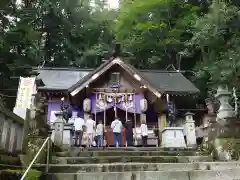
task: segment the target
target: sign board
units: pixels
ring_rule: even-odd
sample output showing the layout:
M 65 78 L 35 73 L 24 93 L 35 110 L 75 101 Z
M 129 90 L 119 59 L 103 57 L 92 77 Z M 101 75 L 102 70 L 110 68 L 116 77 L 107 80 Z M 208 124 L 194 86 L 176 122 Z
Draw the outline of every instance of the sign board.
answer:
M 32 103 L 32 94 L 35 93 L 34 87 L 35 89 L 36 85 L 35 87 L 35 81 L 36 77 L 31 77 L 23 78 L 25 77 L 20 77 L 19 85 L 18 90 L 16 103 L 15 107 L 17 108 L 21 108 L 25 109 L 26 108 L 30 108 Z

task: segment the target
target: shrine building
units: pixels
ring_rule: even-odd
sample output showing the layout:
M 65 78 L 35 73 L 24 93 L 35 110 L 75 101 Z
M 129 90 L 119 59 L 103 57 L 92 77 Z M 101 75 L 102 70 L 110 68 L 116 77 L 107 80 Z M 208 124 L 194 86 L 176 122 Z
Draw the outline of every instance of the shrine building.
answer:
M 38 87 L 38 94 L 46 98 L 48 103 L 47 110 L 47 119 L 49 124 L 53 123 L 56 119 L 55 113 L 60 111 L 61 100 L 64 96 L 64 104 L 70 104 L 73 110 L 73 119 L 79 112 L 84 119 L 88 118 L 89 114 L 92 114 L 96 122 L 101 119 L 107 130 L 106 141 L 111 145 L 113 140 L 109 126 L 116 116 L 124 123 L 128 119 L 132 120 L 136 128 L 140 126 L 141 120 L 146 120 L 150 131 L 154 126 L 160 129 L 165 127 L 170 121 L 175 126 L 182 126 L 183 114 L 189 109 L 196 109 L 196 103 L 194 98 L 200 91 L 181 73 L 177 71 L 140 70 L 135 68 L 121 59 L 117 57 L 104 62 L 97 69 L 51 68 L 33 69 L 38 72 L 37 78 L 43 82 L 42 86 Z M 185 111 L 180 109 L 187 109 Z

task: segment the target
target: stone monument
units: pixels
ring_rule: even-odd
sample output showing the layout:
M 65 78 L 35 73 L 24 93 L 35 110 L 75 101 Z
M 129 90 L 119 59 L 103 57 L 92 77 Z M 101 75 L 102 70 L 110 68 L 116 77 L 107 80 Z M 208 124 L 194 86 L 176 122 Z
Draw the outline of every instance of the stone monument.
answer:
M 187 112 L 185 115 L 185 122 L 184 126 L 186 135 L 186 139 L 187 143 L 186 141 L 188 147 L 196 148 L 196 138 L 195 125 L 195 121 L 193 120 L 193 116 L 194 114 L 190 112 Z

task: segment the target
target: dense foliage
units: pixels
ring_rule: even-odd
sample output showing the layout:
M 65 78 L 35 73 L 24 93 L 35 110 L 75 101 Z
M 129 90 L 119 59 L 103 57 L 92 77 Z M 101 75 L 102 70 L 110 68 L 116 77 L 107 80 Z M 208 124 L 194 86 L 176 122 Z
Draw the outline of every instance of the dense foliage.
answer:
M 240 26 L 239 19 L 240 4 L 238 0 L 229 1 L 225 0 L 147 0 L 120 0 L 120 10 L 114 10 L 106 8 L 106 0 L 23 0 L 21 5 L 13 1 L 1 0 L 0 6 L 0 95 L 7 95 L 14 96 L 17 83 L 12 77 L 28 74 L 31 66 L 72 67 L 86 67 L 95 68 L 101 63 L 103 58 L 109 58 L 113 51 L 115 42 L 121 43 L 123 58 L 139 68 L 165 69 L 172 64 L 177 69 L 188 72 L 199 87 L 204 90 L 214 87 L 220 83 L 239 88 L 238 82 L 240 61 L 239 60 L 240 38 L 239 30 Z
M 112 53 L 113 46 L 112 45 L 114 37 L 112 28 L 117 11 L 106 9 L 104 0 L 95 0 L 94 3 L 89 0 L 73 0 L 69 1 L 65 0 L 24 0 L 21 4 L 17 4 L 13 1 L 6 3 L 1 3 L 0 20 L 0 82 L 0 95 L 4 95 L 4 97 L 11 101 L 10 104 L 14 102 L 18 80 L 10 77 L 17 77 L 26 75 L 32 66 L 71 67 L 69 66 L 82 67 L 95 67 L 99 65 L 104 57 Z

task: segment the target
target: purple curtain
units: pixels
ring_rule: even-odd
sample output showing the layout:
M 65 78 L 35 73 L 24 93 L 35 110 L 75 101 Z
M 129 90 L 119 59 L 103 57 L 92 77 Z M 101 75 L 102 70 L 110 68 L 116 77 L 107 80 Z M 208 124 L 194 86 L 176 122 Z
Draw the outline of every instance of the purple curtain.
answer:
M 126 111 L 126 108 L 128 112 L 133 113 L 141 114 L 142 113 L 140 107 L 140 101 L 144 96 L 141 94 L 137 94 L 134 96 L 133 94 L 133 97 L 131 101 L 128 101 L 128 103 L 125 103 L 125 101 L 121 101 L 121 98 L 119 98 L 119 100 L 117 104 L 114 103 L 114 101 L 105 103 L 101 102 L 100 101 L 96 102 L 96 94 L 92 94 L 90 98 L 91 100 L 91 112 L 94 113 L 95 113 L 96 110 L 97 114 L 99 112 L 103 112 L 105 108 L 107 110 L 115 106 L 120 109 Z M 135 97 L 135 100 L 134 99 Z M 135 105 L 134 103 L 135 102 Z

